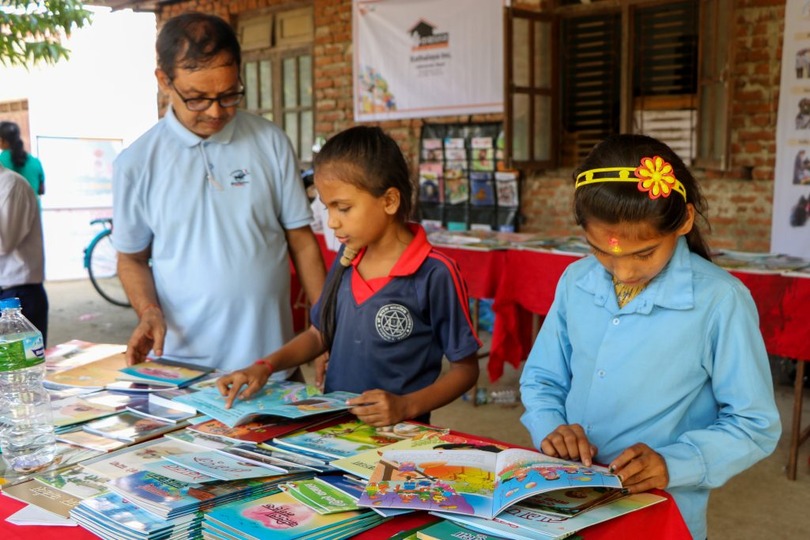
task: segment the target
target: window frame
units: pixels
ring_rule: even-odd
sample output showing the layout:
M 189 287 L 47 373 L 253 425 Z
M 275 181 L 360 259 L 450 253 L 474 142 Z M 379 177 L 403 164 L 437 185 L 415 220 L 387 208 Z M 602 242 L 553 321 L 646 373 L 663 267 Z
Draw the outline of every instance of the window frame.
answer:
M 546 161 L 521 161 L 513 159 L 514 138 L 513 127 L 513 101 L 517 93 L 512 80 L 515 59 L 512 47 L 515 17 L 543 16 L 552 21 L 552 50 L 538 52 L 552 60 L 552 93 L 559 97 L 561 90 L 559 58 L 560 23 L 563 18 L 619 11 L 621 15 L 621 49 L 619 129 L 621 133 L 632 133 L 635 107 L 633 93 L 633 43 L 632 12 L 634 8 L 669 4 L 676 0 L 598 0 L 585 4 L 562 6 L 560 0 L 554 0 L 551 8 L 506 7 L 504 19 L 505 61 L 505 102 L 504 115 L 506 162 L 522 169 L 549 169 L 558 167 L 561 161 L 561 146 L 562 124 L 559 98 L 555 97 L 550 121 L 546 128 L 551 132 L 552 146 L 551 159 Z M 734 48 L 733 29 L 714 24 L 704 30 L 705 17 L 713 12 L 716 21 L 718 12 L 727 20 L 733 20 L 734 0 L 697 0 L 699 12 L 698 26 L 697 93 L 683 99 L 694 100 L 697 118 L 695 124 L 697 143 L 692 166 L 723 171 L 728 170 L 731 132 L 731 94 L 733 87 L 733 70 Z M 716 93 L 712 102 L 703 110 L 700 106 L 707 84 L 722 82 L 722 92 Z M 719 73 L 705 73 L 704 63 L 710 53 Z M 534 67 L 536 60 L 533 56 L 529 59 L 529 65 Z M 710 149 L 701 155 L 702 148 Z M 711 140 L 700 139 L 709 135 Z M 725 32 L 725 36 L 717 37 L 721 32 Z M 529 53 L 533 55 L 535 51 L 530 48 Z M 720 46 L 725 39 L 725 47 Z
M 253 93 L 247 73 L 249 65 L 256 65 L 265 60 L 270 62 L 271 108 L 261 107 L 260 97 L 261 81 L 256 94 L 259 108 L 247 108 L 251 100 L 247 99 L 242 104 L 243 110 L 268 118 L 281 128 L 291 138 L 298 160 L 304 164 L 309 164 L 312 159 L 311 143 L 307 145 L 307 140 L 315 141 L 316 109 L 314 97 L 314 11 L 311 1 L 303 4 L 253 12 L 240 16 L 238 33 L 241 44 L 244 29 L 254 26 L 258 23 L 266 26 L 267 36 L 255 41 L 256 46 L 242 49 L 242 75 L 246 93 Z M 281 35 L 284 22 L 291 16 L 300 15 L 309 11 L 312 27 L 308 36 L 294 36 L 287 38 Z M 295 106 L 285 106 L 284 95 L 284 62 L 292 58 L 295 63 L 296 88 L 297 94 Z M 309 87 L 311 94 L 308 106 L 301 105 L 303 89 L 300 85 L 300 60 L 302 56 L 309 56 Z M 291 137 L 286 124 L 287 113 L 294 113 L 297 118 L 296 141 Z M 312 120 L 308 137 L 303 135 L 301 117 L 306 111 L 311 114 Z

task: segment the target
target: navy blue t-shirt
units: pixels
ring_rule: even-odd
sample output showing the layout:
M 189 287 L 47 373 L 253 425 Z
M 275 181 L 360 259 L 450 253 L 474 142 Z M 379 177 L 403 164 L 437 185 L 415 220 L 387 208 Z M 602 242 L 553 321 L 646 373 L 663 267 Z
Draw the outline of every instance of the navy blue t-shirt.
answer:
M 365 254 L 363 250 L 344 272 L 338 292 L 335 333 L 325 380 L 325 392 L 339 390 L 359 393 L 373 389 L 380 389 L 399 395 L 407 394 L 429 386 L 439 377 L 444 355 L 451 361 L 461 360 L 476 352 L 480 346 L 471 321 L 466 286 L 454 261 L 429 245 L 423 228 L 413 225 L 415 237 L 389 275 L 391 279 L 380 289 L 368 296 L 362 292 L 365 283 L 356 271 L 356 266 Z M 312 307 L 311 318 L 315 327 L 320 327 L 320 301 Z M 339 255 L 329 272 L 329 280 L 339 263 Z

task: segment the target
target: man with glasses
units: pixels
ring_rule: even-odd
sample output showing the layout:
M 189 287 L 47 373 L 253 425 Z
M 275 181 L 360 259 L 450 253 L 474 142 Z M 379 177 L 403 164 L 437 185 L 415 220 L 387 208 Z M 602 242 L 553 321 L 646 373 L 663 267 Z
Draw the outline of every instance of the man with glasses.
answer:
M 113 242 L 119 253 L 118 265 L 120 278 L 139 319 L 127 347 L 127 363 L 139 363 L 151 355 L 229 371 L 242 368 L 276 349 L 293 337 L 290 285 L 290 258 L 310 303 L 319 297 L 325 275 L 320 249 L 310 227 L 311 213 L 292 146 L 282 130 L 267 120 L 237 109 L 245 93 L 240 78 L 241 52 L 234 30 L 219 17 L 189 12 L 166 21 L 157 39 L 157 81 L 170 106 L 162 119 L 121 154 L 115 163 L 113 187 L 114 203 Z

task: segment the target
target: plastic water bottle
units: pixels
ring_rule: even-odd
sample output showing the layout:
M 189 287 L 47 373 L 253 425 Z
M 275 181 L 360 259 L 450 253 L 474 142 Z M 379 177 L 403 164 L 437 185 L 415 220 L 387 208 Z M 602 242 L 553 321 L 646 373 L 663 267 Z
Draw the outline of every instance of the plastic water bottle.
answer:
M 499 390 L 494 390 L 490 393 L 489 402 L 507 405 L 516 404 L 519 398 L 519 392 L 516 388 L 509 387 Z
M 52 462 L 56 452 L 55 437 L 52 422 L 52 414 L 49 396 L 42 383 L 45 372 L 44 345 L 41 332 L 22 314 L 19 298 L 0 299 L 0 446 L 3 458 L 14 471 L 29 472 L 40 469 Z

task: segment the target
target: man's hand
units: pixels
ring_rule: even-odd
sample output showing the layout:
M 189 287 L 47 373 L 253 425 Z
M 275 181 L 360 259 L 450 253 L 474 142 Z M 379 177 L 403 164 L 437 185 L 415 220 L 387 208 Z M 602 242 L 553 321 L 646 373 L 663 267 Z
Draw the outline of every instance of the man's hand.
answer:
M 226 397 L 225 409 L 229 409 L 237 397 L 244 400 L 249 398 L 263 388 L 272 372 L 269 367 L 261 363 L 256 363 L 248 367 L 220 377 L 217 381 L 217 387 L 221 395 Z M 240 392 L 242 386 L 246 386 L 245 390 Z
M 592 461 L 598 450 L 597 447 L 591 444 L 588 439 L 583 428 L 578 424 L 565 424 L 559 426 L 542 440 L 540 449 L 545 455 L 571 460 L 578 460 L 588 467 L 592 466 Z
M 623 451 L 609 466 L 610 472 L 617 474 L 622 482 L 623 487 L 631 493 L 638 493 L 647 491 L 654 488 L 665 489 L 669 483 L 668 468 L 663 457 L 645 444 L 637 443 Z
M 166 331 L 166 325 L 162 311 L 156 307 L 154 308 L 148 308 L 142 312 L 139 322 L 132 334 L 127 344 L 126 357 L 127 365 L 132 365 L 145 361 L 150 350 L 154 350 L 155 355 L 159 357 L 163 355 L 163 349 Z

